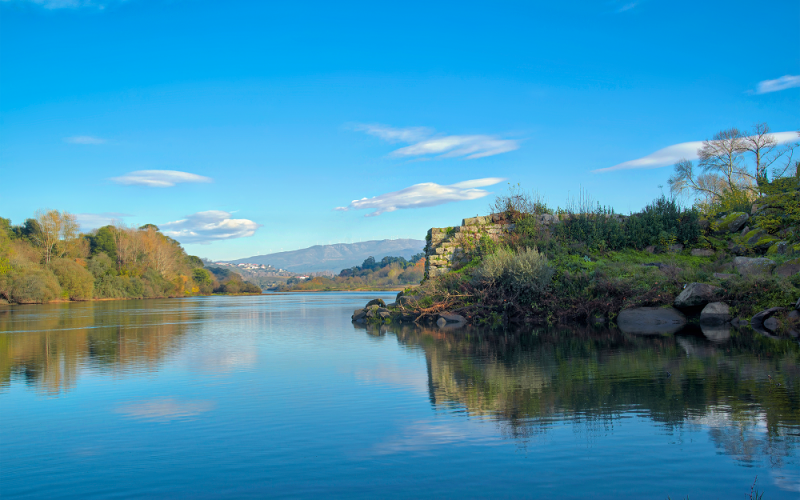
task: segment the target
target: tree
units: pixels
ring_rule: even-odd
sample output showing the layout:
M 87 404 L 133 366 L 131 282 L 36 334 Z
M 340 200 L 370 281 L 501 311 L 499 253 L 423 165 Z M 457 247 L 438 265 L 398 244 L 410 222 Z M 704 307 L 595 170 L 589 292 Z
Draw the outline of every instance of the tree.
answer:
M 94 290 L 94 277 L 89 271 L 79 264 L 71 260 L 67 259 L 57 258 L 52 261 L 50 265 L 50 269 L 57 278 L 63 292 L 71 300 L 87 300 L 92 298 Z
M 114 232 L 116 227 L 112 226 L 103 226 L 97 230 L 94 234 L 89 237 L 90 241 L 90 245 L 91 255 L 96 255 L 100 253 L 105 253 L 110 257 L 116 259 L 117 251 Z
M 199 268 L 204 268 L 204 263 L 202 259 L 196 256 L 190 255 L 186 258 L 187 265 L 188 264 L 192 269 Z
M 45 264 L 49 264 L 52 258 L 56 257 L 60 257 L 66 254 L 68 249 L 68 244 L 77 238 L 78 234 L 78 225 L 75 216 L 65 211 L 60 213 L 58 210 L 40 210 L 36 212 L 36 222 L 39 226 L 33 235 L 33 242 L 42 249 Z
M 767 170 L 773 166 L 773 178 L 784 176 L 791 169 L 793 151 L 800 143 L 791 143 L 780 148 L 766 123 L 755 124 L 752 132 L 747 133 L 734 128 L 718 132 L 712 139 L 704 141 L 701 147 L 697 150 L 699 160 L 697 165 L 686 159 L 682 159 L 674 165 L 674 171 L 668 182 L 673 195 L 690 195 L 707 204 L 718 204 L 725 198 L 737 203 L 747 204 L 761 194 L 761 185 L 767 181 Z M 781 160 L 786 162 L 781 166 Z
M 207 294 L 212 292 L 214 284 L 212 275 L 209 271 L 203 268 L 194 268 L 192 272 L 192 281 L 197 284 L 199 288 L 201 293 L 205 293 Z
M 140 230 L 137 236 L 141 239 L 146 259 L 150 266 L 166 278 L 171 278 L 173 273 L 176 269 L 177 259 L 180 249 L 174 245 L 152 225 L 147 225 L 145 230 Z

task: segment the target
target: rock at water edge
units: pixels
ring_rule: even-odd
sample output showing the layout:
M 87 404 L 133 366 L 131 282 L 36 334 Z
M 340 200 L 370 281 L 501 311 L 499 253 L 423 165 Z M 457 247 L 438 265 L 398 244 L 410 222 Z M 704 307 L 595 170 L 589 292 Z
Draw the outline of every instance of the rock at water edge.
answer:
M 626 309 L 620 312 L 617 319 L 617 323 L 620 329 L 625 333 L 648 335 L 659 335 L 675 333 L 681 329 L 687 322 L 686 318 L 679 310 L 672 308 L 646 307 Z
M 718 324 L 725 324 L 731 322 L 730 308 L 725 302 L 711 302 L 704 307 L 700 315 L 700 323 L 711 325 Z
M 701 283 L 690 283 L 674 301 L 674 306 L 681 309 L 685 309 L 703 307 L 714 299 L 716 293 L 722 289 L 711 285 Z

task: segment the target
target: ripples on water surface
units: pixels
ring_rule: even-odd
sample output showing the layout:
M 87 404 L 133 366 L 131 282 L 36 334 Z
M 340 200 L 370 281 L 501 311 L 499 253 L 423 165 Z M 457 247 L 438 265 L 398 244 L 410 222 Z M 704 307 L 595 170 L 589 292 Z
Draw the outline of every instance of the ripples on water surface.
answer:
M 664 337 L 630 337 L 614 331 L 575 329 L 509 332 L 419 330 L 412 328 L 362 329 L 349 323 L 352 311 L 377 294 L 347 293 L 80 303 L 0 308 L 0 491 L 3 497 L 80 498 L 354 497 L 405 497 L 678 498 L 742 498 L 756 477 L 766 500 L 800 497 L 800 351 L 796 341 L 768 339 L 749 332 L 735 332 L 726 342 L 710 343 L 698 333 Z

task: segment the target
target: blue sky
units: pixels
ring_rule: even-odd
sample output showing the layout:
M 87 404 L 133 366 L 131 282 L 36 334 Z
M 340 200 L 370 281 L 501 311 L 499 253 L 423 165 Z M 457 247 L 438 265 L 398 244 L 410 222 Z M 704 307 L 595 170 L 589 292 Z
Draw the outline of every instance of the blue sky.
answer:
M 581 189 L 621 212 L 637 210 L 661 193 L 672 168 L 664 161 L 634 162 L 669 146 L 707 139 L 721 129 L 767 122 L 776 133 L 800 129 L 800 3 L 795 1 L 751 2 L 615 1 L 531 2 L 260 2 L 181 0 L 0 0 L 0 214 L 18 224 L 42 207 L 79 213 L 85 229 L 117 217 L 130 224 L 154 223 L 183 242 L 191 253 L 216 259 L 230 259 L 327 243 L 406 237 L 422 239 L 428 227 L 457 225 L 461 218 L 487 212 L 489 202 L 511 182 L 542 193 L 552 205 L 563 205 Z

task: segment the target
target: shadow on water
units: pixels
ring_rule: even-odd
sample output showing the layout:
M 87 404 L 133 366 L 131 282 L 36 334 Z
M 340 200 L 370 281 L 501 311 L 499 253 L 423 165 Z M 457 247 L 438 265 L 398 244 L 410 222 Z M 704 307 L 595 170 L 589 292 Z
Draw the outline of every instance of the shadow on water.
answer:
M 39 392 L 54 395 L 71 390 L 77 383 L 78 374 L 85 368 L 118 375 L 155 369 L 166 358 L 179 347 L 182 336 L 191 324 L 204 320 L 209 315 L 191 301 L 171 303 L 169 308 L 164 308 L 156 301 L 106 301 L 48 305 L 0 311 L 0 367 L 0 391 L 8 388 L 13 380 L 21 380 Z
M 765 460 L 776 468 L 795 453 L 800 437 L 800 349 L 793 339 L 771 339 L 750 330 L 727 329 L 704 332 L 697 327 L 688 328 L 673 336 L 633 336 L 616 330 L 581 327 L 504 331 L 471 328 L 444 330 L 407 326 L 357 327 L 374 336 L 394 335 L 402 346 L 423 350 L 427 361 L 430 401 L 436 409 L 466 411 L 469 415 L 496 421 L 504 435 L 523 441 L 547 431 L 555 421 L 569 420 L 585 428 L 612 426 L 616 420 L 640 414 L 663 426 L 667 432 L 678 433 L 684 428 L 706 428 L 717 449 L 744 464 Z

